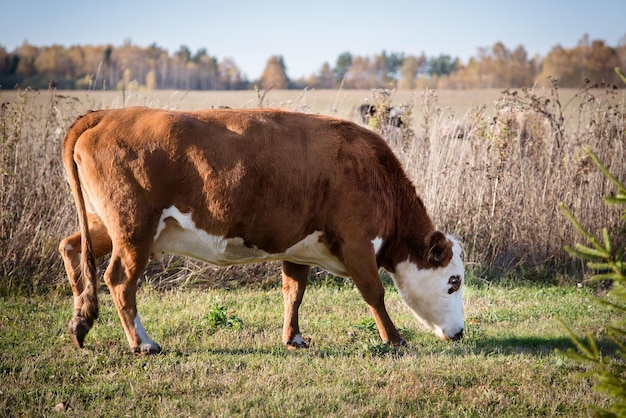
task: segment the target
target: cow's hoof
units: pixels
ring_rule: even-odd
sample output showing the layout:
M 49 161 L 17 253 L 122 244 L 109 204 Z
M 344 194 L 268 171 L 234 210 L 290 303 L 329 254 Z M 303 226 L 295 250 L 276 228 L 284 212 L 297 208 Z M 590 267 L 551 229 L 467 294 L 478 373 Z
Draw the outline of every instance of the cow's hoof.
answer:
M 309 348 L 310 339 L 305 340 L 300 334 L 297 334 L 294 338 L 290 340 L 285 343 L 288 349 L 290 350 L 294 350 L 304 348 Z
M 388 344 L 394 347 L 404 347 L 408 345 L 405 339 L 401 337 L 396 341 L 384 341 L 385 344 Z
M 160 353 L 162 349 L 161 348 L 158 344 L 154 343 L 144 343 L 134 348 L 133 351 L 135 354 L 146 355 L 151 355 L 158 354 Z
M 68 328 L 71 337 L 74 344 L 77 348 L 84 348 L 84 340 L 87 334 L 91 327 L 85 318 L 76 316 L 69 321 Z

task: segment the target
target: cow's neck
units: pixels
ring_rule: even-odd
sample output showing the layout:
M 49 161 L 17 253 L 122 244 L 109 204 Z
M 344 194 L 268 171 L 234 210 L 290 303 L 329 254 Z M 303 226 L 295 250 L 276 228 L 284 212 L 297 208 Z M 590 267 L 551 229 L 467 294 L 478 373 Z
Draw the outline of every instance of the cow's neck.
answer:
M 394 273 L 398 264 L 409 259 L 422 268 L 428 267 L 428 263 L 421 255 L 427 253 L 425 240 L 426 236 L 434 230 L 434 226 L 420 197 L 414 191 L 410 199 L 406 199 L 402 204 L 395 208 L 395 217 L 392 229 L 383 241 L 383 245 L 378 254 L 378 262 L 379 266 L 384 268 L 391 273 Z

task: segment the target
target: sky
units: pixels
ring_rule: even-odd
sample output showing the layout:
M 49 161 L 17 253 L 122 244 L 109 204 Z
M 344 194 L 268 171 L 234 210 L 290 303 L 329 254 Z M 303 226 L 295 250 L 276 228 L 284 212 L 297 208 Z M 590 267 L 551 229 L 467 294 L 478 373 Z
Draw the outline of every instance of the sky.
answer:
M 149 0 L 1 0 L 0 5 L 0 45 L 10 52 L 26 42 L 36 46 L 107 45 L 120 46 L 129 41 L 134 45 L 146 47 L 154 43 L 172 53 L 184 45 L 194 52 L 202 48 L 220 60 L 231 57 L 249 80 L 258 79 L 270 56 L 282 55 L 289 78 L 295 79 L 317 73 L 326 61 L 333 67 L 342 52 L 372 57 L 384 51 L 416 55 L 436 56 L 445 54 L 460 58 L 464 64 L 477 53 L 479 47 L 490 47 L 501 41 L 510 51 L 522 44 L 530 57 L 538 54 L 543 57 L 557 44 L 567 48 L 575 47 L 585 33 L 591 40 L 600 39 L 615 47 L 626 39 L 626 0 L 559 1 L 541 0 L 428 0 L 358 0 L 317 0 L 313 1 L 283 0 L 223 0 L 219 1 Z

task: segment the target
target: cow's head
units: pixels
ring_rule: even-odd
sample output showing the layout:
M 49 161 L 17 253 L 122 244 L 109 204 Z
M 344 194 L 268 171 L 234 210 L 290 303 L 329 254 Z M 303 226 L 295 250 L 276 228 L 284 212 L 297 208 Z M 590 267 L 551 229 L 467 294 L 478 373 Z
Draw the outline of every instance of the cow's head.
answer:
M 423 255 L 430 268 L 421 268 L 410 258 L 397 264 L 392 276 L 403 300 L 413 312 L 420 322 L 430 329 L 440 338 L 446 340 L 457 340 L 462 336 L 464 327 L 463 316 L 462 292 L 464 283 L 464 270 L 461 254 L 462 250 L 458 241 L 451 236 L 435 231 L 426 237 L 426 244 L 427 253 Z

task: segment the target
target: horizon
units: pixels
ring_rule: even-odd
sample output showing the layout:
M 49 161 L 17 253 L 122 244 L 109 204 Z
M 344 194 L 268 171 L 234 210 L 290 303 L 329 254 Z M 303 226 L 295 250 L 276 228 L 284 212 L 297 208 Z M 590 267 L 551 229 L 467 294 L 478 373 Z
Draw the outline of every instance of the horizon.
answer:
M 333 66 L 341 53 L 348 52 L 355 56 L 373 57 L 384 52 L 432 56 L 449 55 L 465 64 L 483 48 L 489 48 L 501 41 L 510 51 L 522 45 L 530 58 L 537 56 L 544 57 L 557 45 L 567 48 L 574 48 L 585 34 L 591 40 L 601 40 L 614 47 L 626 42 L 626 28 L 622 19 L 626 14 L 626 3 L 615 0 L 599 0 L 591 6 L 580 0 L 563 4 L 531 0 L 522 4 L 511 4 L 504 8 L 496 1 L 484 0 L 468 7 L 458 0 L 436 5 L 420 1 L 401 0 L 385 11 L 371 3 L 348 1 L 336 4 L 326 0 L 319 0 L 313 8 L 281 1 L 271 1 L 263 4 L 247 1 L 225 4 L 193 4 L 194 13 L 188 13 L 191 2 L 180 1 L 174 10 L 165 2 L 143 0 L 127 4 L 113 0 L 97 8 L 87 7 L 76 0 L 70 0 L 57 5 L 33 0 L 5 4 L 5 12 L 0 17 L 0 45 L 12 52 L 26 42 L 35 46 L 110 45 L 118 48 L 126 43 L 145 48 L 155 43 L 171 55 L 185 45 L 193 53 L 203 48 L 216 59 L 232 58 L 244 76 L 249 79 L 259 78 L 269 58 L 274 55 L 282 56 L 290 79 L 305 78 L 317 73 L 325 62 Z

